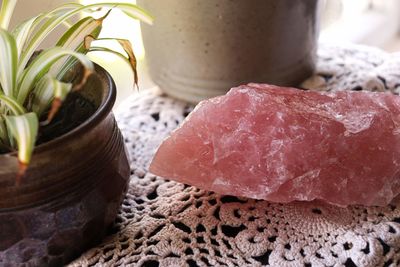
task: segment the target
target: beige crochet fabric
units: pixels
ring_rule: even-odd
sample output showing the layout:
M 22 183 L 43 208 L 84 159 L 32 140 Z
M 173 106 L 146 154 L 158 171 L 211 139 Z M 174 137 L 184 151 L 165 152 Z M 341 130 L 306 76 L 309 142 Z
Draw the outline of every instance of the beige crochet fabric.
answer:
M 220 195 L 159 178 L 147 172 L 148 165 L 158 145 L 170 132 L 177 127 L 193 107 L 163 95 L 156 89 L 141 92 L 128 99 L 116 113 L 131 159 L 132 174 L 129 190 L 117 219 L 114 233 L 107 237 L 102 244 L 88 251 L 69 266 L 278 266 L 400 266 L 400 200 L 396 200 L 390 205 L 384 208 L 355 206 L 340 208 L 316 202 L 305 203 L 277 204 L 261 201 Z M 303 87 L 318 90 L 367 90 L 400 92 L 400 55 L 385 53 L 379 50 L 360 46 L 338 45 L 320 45 L 317 74 L 303 83 Z

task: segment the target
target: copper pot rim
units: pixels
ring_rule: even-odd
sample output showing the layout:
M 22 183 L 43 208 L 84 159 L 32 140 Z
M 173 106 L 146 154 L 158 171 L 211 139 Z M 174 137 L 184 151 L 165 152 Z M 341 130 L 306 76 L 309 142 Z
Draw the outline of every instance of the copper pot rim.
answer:
M 76 138 L 93 128 L 106 118 L 108 116 L 112 109 L 116 99 L 116 86 L 110 74 L 102 67 L 96 63 L 92 62 L 95 66 L 95 73 L 91 75 L 96 75 L 97 79 L 101 80 L 101 84 L 103 85 L 103 97 L 101 103 L 94 113 L 84 122 L 75 128 L 70 131 L 55 138 L 49 141 L 39 145 L 34 148 L 33 154 L 42 153 L 49 150 L 56 149 L 64 143 L 74 138 Z M 7 153 L 0 154 L 0 158 L 3 157 L 17 157 L 17 151 Z

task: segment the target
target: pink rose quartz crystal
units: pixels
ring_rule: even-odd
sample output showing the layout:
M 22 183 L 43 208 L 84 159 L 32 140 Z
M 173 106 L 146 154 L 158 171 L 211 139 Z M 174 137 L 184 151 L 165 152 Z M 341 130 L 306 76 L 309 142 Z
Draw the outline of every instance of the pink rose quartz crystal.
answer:
M 332 93 L 325 93 L 273 86 L 264 84 L 250 84 L 231 89 L 226 95 L 201 102 L 180 127 L 171 134 L 160 146 L 150 167 L 152 173 L 170 179 L 220 193 L 285 203 L 297 200 L 306 201 L 317 199 L 341 206 L 354 204 L 371 205 L 387 205 L 400 191 L 400 97 L 388 93 L 354 92 L 343 91 Z

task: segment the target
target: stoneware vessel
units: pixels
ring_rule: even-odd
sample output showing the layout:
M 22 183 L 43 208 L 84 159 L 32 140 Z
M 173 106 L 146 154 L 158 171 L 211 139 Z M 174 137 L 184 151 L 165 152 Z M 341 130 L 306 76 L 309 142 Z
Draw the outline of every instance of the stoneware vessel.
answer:
M 20 185 L 15 185 L 17 168 L 15 154 L 0 154 L 0 266 L 60 266 L 68 262 L 90 246 L 100 241 L 107 229 L 114 221 L 127 186 L 130 171 L 123 140 L 111 110 L 116 96 L 115 86 L 110 76 L 101 68 L 97 66 L 97 75 L 92 75 L 80 94 L 88 101 L 77 100 L 72 102 L 72 113 L 67 114 L 67 118 L 61 119 L 62 123 L 79 120 L 89 104 L 94 107 L 94 113 L 77 127 L 58 137 L 36 147 L 30 166 Z
M 150 26 L 142 24 L 142 34 L 151 78 L 169 95 L 192 102 L 197 102 L 203 99 L 223 94 L 232 87 L 249 82 L 268 83 L 285 86 L 296 86 L 311 74 L 314 68 L 316 42 L 318 33 L 317 6 L 318 0 L 253 0 L 249 1 L 211 0 L 162 0 L 141 0 L 137 2 L 155 17 L 154 25 Z

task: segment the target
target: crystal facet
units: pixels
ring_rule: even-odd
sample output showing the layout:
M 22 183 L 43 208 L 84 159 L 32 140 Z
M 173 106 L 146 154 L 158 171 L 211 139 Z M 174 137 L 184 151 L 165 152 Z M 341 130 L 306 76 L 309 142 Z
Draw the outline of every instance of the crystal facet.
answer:
M 387 93 L 357 92 L 342 91 L 333 93 L 325 93 L 272 86 L 264 84 L 250 84 L 231 89 L 226 95 L 201 102 L 180 127 L 175 131 L 160 146 L 150 167 L 151 172 L 160 176 L 220 193 L 285 203 L 297 200 L 308 201 L 319 199 L 335 205 L 344 206 L 353 204 L 372 205 L 387 205 L 400 191 L 400 97 Z

